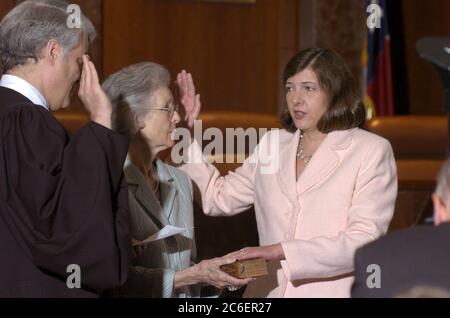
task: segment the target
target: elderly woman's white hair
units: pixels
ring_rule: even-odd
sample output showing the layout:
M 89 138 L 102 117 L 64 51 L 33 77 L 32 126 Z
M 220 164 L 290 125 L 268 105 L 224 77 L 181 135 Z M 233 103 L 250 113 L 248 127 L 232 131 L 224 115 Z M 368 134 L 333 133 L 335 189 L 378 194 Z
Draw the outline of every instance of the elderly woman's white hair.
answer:
M 31 60 L 38 61 L 40 55 L 43 49 L 51 39 L 56 40 L 64 49 L 66 54 L 78 46 L 81 42 L 81 37 L 84 33 L 88 38 L 89 42 L 92 43 L 97 34 L 91 21 L 80 12 L 80 28 L 70 28 L 68 22 L 71 13 L 67 11 L 69 5 L 67 2 L 59 0 L 29 0 L 20 4 L 10 11 L 4 18 L 0 24 L 0 54 L 3 73 L 19 65 L 25 65 Z
M 437 195 L 447 202 L 449 202 L 446 200 L 450 200 L 450 159 L 447 159 L 440 171 L 437 178 L 437 184 L 435 192 Z
M 144 117 L 151 108 L 148 101 L 151 100 L 153 93 L 160 88 L 169 86 L 170 82 L 170 74 L 166 68 L 160 64 L 149 62 L 143 62 L 126 67 L 108 77 L 103 84 L 103 88 L 110 99 L 113 107 L 112 120 L 112 126 L 113 130 L 126 134 L 131 137 L 135 135 L 141 128 L 139 123 L 139 119 Z

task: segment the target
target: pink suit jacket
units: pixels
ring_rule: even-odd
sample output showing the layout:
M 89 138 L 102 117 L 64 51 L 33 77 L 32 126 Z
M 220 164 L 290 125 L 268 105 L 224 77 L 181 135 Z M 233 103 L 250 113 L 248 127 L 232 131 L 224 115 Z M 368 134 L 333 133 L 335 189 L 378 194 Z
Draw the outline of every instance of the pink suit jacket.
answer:
M 353 276 L 353 258 L 357 248 L 385 234 L 393 214 L 397 191 L 397 178 L 396 165 L 390 142 L 376 135 L 357 128 L 349 130 L 329 132 L 297 182 L 296 179 L 296 153 L 300 132 L 292 133 L 283 130 L 266 133 L 251 156 L 234 172 L 222 178 L 216 168 L 204 160 L 200 163 L 188 163 L 179 167 L 188 174 L 201 190 L 203 210 L 206 214 L 214 216 L 225 215 L 229 216 L 242 212 L 254 204 L 257 222 L 260 244 L 265 245 L 281 243 L 286 257 L 282 262 L 269 262 L 269 275 L 258 279 L 247 287 L 245 297 L 349 297 Z M 278 163 L 278 169 L 267 173 L 267 159 Z M 197 144 L 190 148 L 191 155 L 200 150 Z

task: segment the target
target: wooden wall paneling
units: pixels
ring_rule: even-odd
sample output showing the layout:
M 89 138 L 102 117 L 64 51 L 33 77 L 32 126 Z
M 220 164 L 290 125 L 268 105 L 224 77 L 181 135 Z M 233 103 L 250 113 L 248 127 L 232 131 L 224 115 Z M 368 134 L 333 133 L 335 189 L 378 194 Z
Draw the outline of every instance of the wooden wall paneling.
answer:
M 0 0 L 0 20 L 2 20 L 7 13 L 13 8 L 15 4 L 15 0 Z M 0 64 L 0 73 L 3 73 L 1 63 Z
M 167 66 L 173 76 L 184 67 L 194 74 L 197 88 L 202 95 L 204 110 L 242 110 L 274 113 L 278 110 L 279 86 L 279 45 L 280 1 L 258 1 L 254 4 L 222 3 L 212 3 L 176 0 L 135 0 L 126 2 L 119 0 L 107 0 L 104 7 L 104 52 L 105 76 L 129 64 L 149 60 L 157 62 Z M 295 11 L 287 12 L 296 16 Z
M 15 4 L 15 0 L 1 0 L 0 3 L 0 19 L 4 19 L 2 18 L 13 8 Z
M 450 36 L 450 20 L 448 17 L 450 10 L 450 1 L 446 0 L 431 0 L 427 1 L 415 0 L 402 0 L 403 9 L 404 31 L 406 50 L 406 57 L 410 110 L 411 114 L 418 115 L 444 114 L 443 105 L 443 92 L 442 85 L 438 76 L 433 67 L 418 56 L 415 46 L 417 41 L 421 38 L 427 36 Z

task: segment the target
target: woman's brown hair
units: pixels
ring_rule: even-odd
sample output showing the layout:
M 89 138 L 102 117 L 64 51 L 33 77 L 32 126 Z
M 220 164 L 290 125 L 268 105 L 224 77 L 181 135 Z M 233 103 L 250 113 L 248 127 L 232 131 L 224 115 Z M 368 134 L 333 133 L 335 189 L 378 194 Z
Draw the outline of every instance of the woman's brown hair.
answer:
M 365 121 L 366 112 L 363 104 L 358 86 L 345 62 L 337 53 L 332 50 L 319 48 L 310 48 L 302 51 L 297 54 L 289 61 L 284 70 L 283 79 L 283 83 L 286 84 L 287 80 L 298 73 L 308 68 L 314 71 L 318 79 L 320 87 L 325 91 L 328 97 L 329 104 L 325 113 L 319 121 L 317 125 L 318 130 L 323 133 L 328 133 L 337 130 L 344 130 L 362 126 Z M 282 127 L 291 132 L 295 132 L 297 129 L 289 111 L 287 104 L 284 105 L 280 116 Z

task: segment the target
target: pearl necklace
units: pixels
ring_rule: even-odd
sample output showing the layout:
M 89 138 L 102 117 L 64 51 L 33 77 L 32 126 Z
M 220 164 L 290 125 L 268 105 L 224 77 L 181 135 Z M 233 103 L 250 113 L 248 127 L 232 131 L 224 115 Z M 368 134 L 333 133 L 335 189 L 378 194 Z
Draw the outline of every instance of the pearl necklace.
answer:
M 312 155 L 307 155 L 304 153 L 303 134 L 300 135 L 300 137 L 297 152 L 296 157 L 301 160 L 307 165 L 310 161 L 312 157 Z

